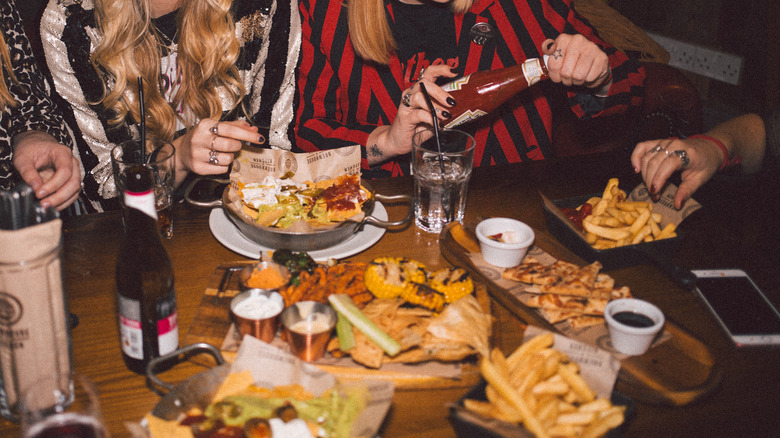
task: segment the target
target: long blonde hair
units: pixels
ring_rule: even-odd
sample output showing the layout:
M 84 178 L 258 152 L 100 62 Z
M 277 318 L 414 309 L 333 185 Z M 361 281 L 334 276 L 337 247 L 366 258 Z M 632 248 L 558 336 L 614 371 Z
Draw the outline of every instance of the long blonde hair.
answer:
M 350 0 L 347 4 L 349 33 L 351 41 L 356 53 L 363 59 L 385 65 L 389 63 L 391 54 L 396 48 L 396 43 L 393 37 L 386 15 L 384 0 Z M 451 0 L 451 8 L 454 13 L 464 13 L 468 11 L 476 0 Z
M 119 125 L 129 116 L 136 122 L 140 120 L 137 77 L 144 79 L 144 101 L 149 135 L 171 140 L 175 136 L 177 121 L 181 119 L 187 127 L 196 120 L 186 120 L 181 117 L 208 118 L 220 119 L 223 110 L 220 90 L 237 105 L 245 92 L 235 64 L 239 55 L 240 45 L 235 35 L 235 24 L 230 13 L 231 0 L 184 0 L 177 17 L 178 39 L 177 70 L 182 82 L 170 105 L 161 91 L 161 51 L 164 39 L 151 24 L 150 0 L 95 0 L 96 20 L 103 37 L 92 57 L 92 63 L 103 76 L 104 92 L 102 104 L 115 113 L 110 123 Z M 183 117 L 175 110 L 181 106 Z
M 14 74 L 9 51 L 3 35 L 0 35 L 0 110 L 1 110 L 7 107 L 14 107 L 18 104 L 9 90 L 6 84 L 6 72 L 7 72 L 9 79 L 15 83 L 18 83 L 18 80 Z

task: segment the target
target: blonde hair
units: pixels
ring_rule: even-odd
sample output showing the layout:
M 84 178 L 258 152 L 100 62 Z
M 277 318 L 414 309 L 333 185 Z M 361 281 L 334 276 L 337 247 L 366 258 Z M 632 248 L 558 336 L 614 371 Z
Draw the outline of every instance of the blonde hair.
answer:
M 92 63 L 102 76 L 104 87 L 102 104 L 114 113 L 110 123 L 119 125 L 130 116 L 136 122 L 140 121 L 137 77 L 143 77 L 147 131 L 150 135 L 172 141 L 176 131 L 177 120 L 181 120 L 188 127 L 196 120 L 185 120 L 184 117 L 220 119 L 223 111 L 220 90 L 237 106 L 245 92 L 235 64 L 239 56 L 240 46 L 235 34 L 235 24 L 230 13 L 231 0 L 184 0 L 177 17 L 178 39 L 177 68 L 181 84 L 169 104 L 161 91 L 161 53 L 164 39 L 151 24 L 150 0 L 95 0 L 96 21 L 103 37 L 92 57 Z M 184 116 L 177 113 L 179 106 Z
M 0 34 L 0 110 L 1 110 L 7 107 L 14 107 L 18 104 L 11 93 L 6 84 L 6 72 L 7 72 L 9 79 L 15 83 L 19 83 L 13 71 L 9 51 L 6 43 L 4 37 Z
M 348 13 L 348 24 L 350 39 L 357 54 L 365 60 L 385 65 L 389 63 L 391 53 L 397 48 L 386 15 L 384 0 L 352 0 L 347 3 Z M 451 10 L 457 14 L 467 12 L 476 0 L 451 0 Z

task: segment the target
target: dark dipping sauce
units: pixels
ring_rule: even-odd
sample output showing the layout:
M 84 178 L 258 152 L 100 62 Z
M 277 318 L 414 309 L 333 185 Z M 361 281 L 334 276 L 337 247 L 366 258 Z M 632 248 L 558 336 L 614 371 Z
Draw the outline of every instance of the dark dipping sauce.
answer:
M 611 317 L 615 320 L 625 325 L 632 327 L 641 328 L 645 328 L 653 326 L 655 323 L 652 319 L 647 316 L 642 314 L 629 311 L 624 311 L 616 313 Z

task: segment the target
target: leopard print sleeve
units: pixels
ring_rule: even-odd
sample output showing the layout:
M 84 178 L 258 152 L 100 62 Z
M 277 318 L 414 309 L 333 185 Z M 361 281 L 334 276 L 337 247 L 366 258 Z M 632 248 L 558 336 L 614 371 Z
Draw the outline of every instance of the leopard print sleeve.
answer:
M 9 51 L 12 71 L 18 82 L 12 81 L 8 74 L 4 75 L 5 83 L 17 103 L 15 107 L 4 107 L 0 113 L 0 188 L 9 189 L 14 179 L 14 172 L 12 162 L 12 139 L 17 134 L 31 130 L 43 131 L 49 133 L 59 142 L 73 149 L 73 137 L 58 108 L 50 97 L 50 89 L 39 68 L 34 57 L 30 43 L 25 34 L 20 16 L 13 0 L 0 1 L 0 15 L 2 34 Z

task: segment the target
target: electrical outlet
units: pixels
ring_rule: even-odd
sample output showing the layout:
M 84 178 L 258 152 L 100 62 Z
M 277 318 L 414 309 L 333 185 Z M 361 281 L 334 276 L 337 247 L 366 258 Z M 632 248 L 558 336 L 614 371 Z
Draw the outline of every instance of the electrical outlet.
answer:
M 670 53 L 669 65 L 707 77 L 734 85 L 739 85 L 743 58 L 738 56 L 677 40 L 659 35 L 648 33 L 653 39 Z

